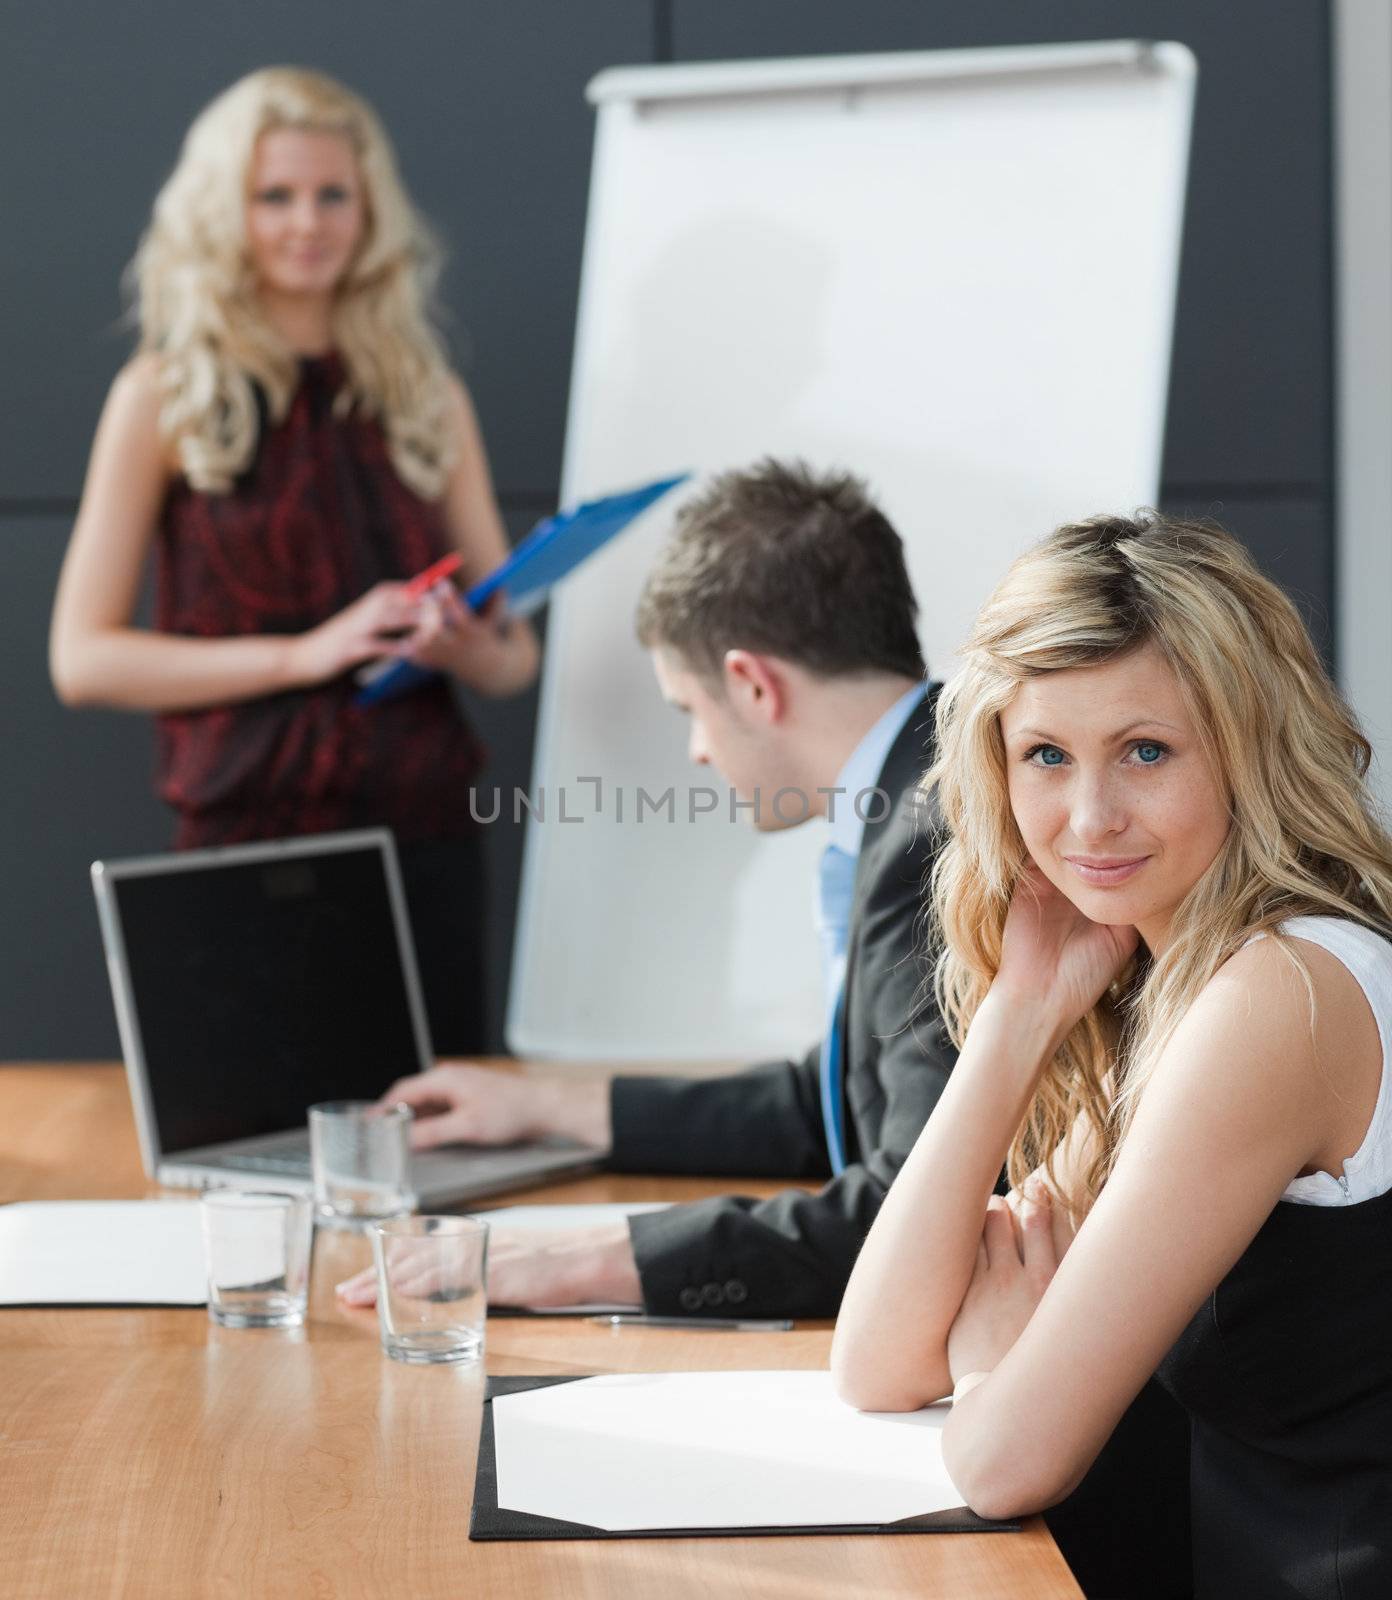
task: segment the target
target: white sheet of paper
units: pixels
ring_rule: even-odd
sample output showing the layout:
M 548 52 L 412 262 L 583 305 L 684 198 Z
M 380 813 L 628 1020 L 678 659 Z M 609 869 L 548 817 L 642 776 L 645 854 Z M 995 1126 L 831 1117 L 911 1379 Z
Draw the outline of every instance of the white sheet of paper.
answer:
M 836 1398 L 826 1371 L 670 1373 L 597 1377 L 496 1398 L 493 1405 L 499 1507 L 613 1530 L 874 1525 L 963 1505 L 941 1460 L 941 1431 L 950 1409 L 945 1403 L 907 1414 L 860 1414 Z
M 206 1274 L 199 1205 L 195 1200 L 21 1202 L 0 1206 L 0 1304 L 162 1304 L 197 1305 L 206 1303 Z
M 597 1226 L 623 1219 L 631 1215 L 665 1209 L 668 1202 L 643 1202 L 639 1203 L 603 1203 L 564 1205 L 515 1205 L 476 1213 L 492 1227 L 501 1230 L 538 1230 L 584 1228 Z M 597 1302 L 561 1307 L 517 1307 L 537 1316 L 565 1316 L 638 1312 L 643 1308 L 637 1303 L 604 1303 Z

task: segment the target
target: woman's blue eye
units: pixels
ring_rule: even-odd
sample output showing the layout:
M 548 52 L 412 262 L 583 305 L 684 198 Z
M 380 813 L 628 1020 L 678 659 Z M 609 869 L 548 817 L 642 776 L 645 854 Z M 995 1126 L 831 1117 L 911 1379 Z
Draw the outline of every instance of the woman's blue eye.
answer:
M 1056 746 L 1046 744 L 1042 744 L 1033 748 L 1028 754 L 1026 759 L 1044 767 L 1056 767 L 1062 765 L 1066 758 L 1064 752 Z
M 1162 759 L 1166 751 L 1164 746 L 1158 743 L 1148 741 L 1139 743 L 1134 747 L 1137 758 L 1142 764 L 1155 764 Z

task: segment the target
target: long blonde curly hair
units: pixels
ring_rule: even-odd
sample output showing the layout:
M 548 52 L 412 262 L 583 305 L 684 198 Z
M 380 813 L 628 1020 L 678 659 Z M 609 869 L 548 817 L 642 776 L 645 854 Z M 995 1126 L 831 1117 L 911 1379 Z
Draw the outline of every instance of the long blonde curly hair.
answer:
M 1134 518 L 1103 516 L 1063 527 L 1015 562 L 974 623 L 959 672 L 937 701 L 937 761 L 925 781 L 937 794 L 948 836 L 931 881 L 938 1001 L 959 1047 L 999 968 L 1004 920 L 1027 855 L 1009 803 L 1000 715 L 1025 679 L 1104 662 L 1146 645 L 1157 646 L 1174 672 L 1208 759 L 1226 791 L 1232 822 L 1218 855 L 1177 909 L 1166 949 L 1152 962 L 1142 949 L 1068 1035 L 1044 1074 L 1010 1151 L 1008 1173 L 1016 1187 L 1041 1163 L 1051 1175 L 1059 1145 L 1081 1114 L 1095 1154 L 1066 1198 L 1084 1210 L 1106 1180 L 1140 1094 L 1175 1026 L 1219 967 L 1254 934 L 1300 914 L 1344 916 L 1385 934 L 1392 926 L 1392 845 L 1364 781 L 1371 748 L 1328 677 L 1294 606 L 1254 565 L 1237 540 L 1215 525 L 1142 512 Z M 1290 941 L 1277 941 L 1310 981 Z
M 336 405 L 340 416 L 356 406 L 381 420 L 392 462 L 403 481 L 425 499 L 441 494 L 452 462 L 447 364 L 429 312 L 442 258 L 437 243 L 405 192 L 389 140 L 376 115 L 363 100 L 324 74 L 285 66 L 254 71 L 223 92 L 200 113 L 188 131 L 178 163 L 156 198 L 152 219 L 129 270 L 142 350 L 156 353 L 164 399 L 159 422 L 193 488 L 224 492 L 253 459 L 258 437 L 257 387 L 262 391 L 272 423 L 283 420 L 300 377 L 295 354 L 263 315 L 246 246 L 245 203 L 247 181 L 259 136 L 272 129 L 291 127 L 345 138 L 357 158 L 366 203 L 364 235 L 335 296 L 334 341 L 347 375 Z

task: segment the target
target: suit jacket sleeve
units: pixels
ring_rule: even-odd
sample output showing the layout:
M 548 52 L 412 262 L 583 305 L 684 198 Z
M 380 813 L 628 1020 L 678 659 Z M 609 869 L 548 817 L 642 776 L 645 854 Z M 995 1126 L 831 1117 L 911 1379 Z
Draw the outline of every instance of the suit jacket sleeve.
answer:
M 630 1218 L 630 1232 L 647 1310 L 658 1314 L 729 1313 L 801 1317 L 834 1317 L 855 1259 L 889 1187 L 943 1088 L 954 1055 L 939 1023 L 924 1037 L 900 1023 L 882 1061 L 887 1102 L 882 1142 L 814 1194 L 790 1190 L 763 1202 L 736 1196 L 710 1199 Z
M 858 998 L 848 1020 L 848 1049 L 858 1057 L 847 1075 L 863 1108 L 852 1124 L 878 1128 L 872 1149 L 851 1148 L 848 1168 L 813 1195 L 793 1190 L 761 1202 L 741 1197 L 718 1198 L 633 1217 L 629 1226 L 646 1305 L 651 1312 L 827 1317 L 835 1314 L 857 1253 L 887 1191 L 944 1088 L 955 1054 L 927 993 L 926 970 L 919 952 L 923 876 L 931 857 L 928 829 L 906 829 L 885 839 L 875 882 L 862 907 L 851 971 Z M 776 1169 L 787 1177 L 827 1171 L 818 1086 L 818 1056 L 814 1050 L 806 1060 L 697 1086 L 725 1096 L 723 1122 L 736 1149 L 757 1117 L 762 1148 L 801 1159 Z M 694 1138 L 685 1171 L 770 1171 L 738 1160 L 717 1170 L 712 1150 Z M 688 1136 L 679 1088 L 672 1103 L 667 1135 L 674 1145 Z M 743 1087 L 756 1081 L 769 1093 L 756 1104 L 742 1100 Z M 787 1147 L 779 1148 L 788 1131 L 769 1119 L 786 1115 L 798 1131 Z
M 819 1092 L 819 1047 L 814 1047 L 802 1061 L 771 1062 L 720 1078 L 617 1077 L 611 1089 L 612 1147 L 608 1165 L 613 1171 L 780 1177 L 821 1177 L 829 1174 Z

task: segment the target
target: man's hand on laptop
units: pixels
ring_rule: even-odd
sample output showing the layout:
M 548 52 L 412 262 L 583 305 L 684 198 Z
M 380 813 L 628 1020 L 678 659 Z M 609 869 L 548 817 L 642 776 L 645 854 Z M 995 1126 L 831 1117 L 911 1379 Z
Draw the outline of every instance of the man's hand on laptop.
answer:
M 642 1292 L 626 1222 L 592 1228 L 551 1230 L 501 1229 L 490 1235 L 488 1254 L 488 1298 L 493 1306 L 550 1307 L 587 1304 L 642 1305 Z M 336 1294 L 349 1307 L 370 1307 L 376 1303 L 375 1268 L 367 1268 L 337 1286 Z
M 427 1150 L 450 1144 L 504 1145 L 560 1135 L 607 1152 L 611 1143 L 610 1090 L 607 1078 L 577 1082 L 528 1077 L 460 1062 L 441 1062 L 429 1071 L 398 1080 L 382 1097 L 382 1104 L 407 1103 L 416 1114 L 410 1132 L 412 1149 Z

